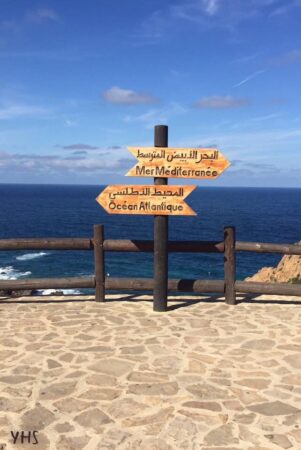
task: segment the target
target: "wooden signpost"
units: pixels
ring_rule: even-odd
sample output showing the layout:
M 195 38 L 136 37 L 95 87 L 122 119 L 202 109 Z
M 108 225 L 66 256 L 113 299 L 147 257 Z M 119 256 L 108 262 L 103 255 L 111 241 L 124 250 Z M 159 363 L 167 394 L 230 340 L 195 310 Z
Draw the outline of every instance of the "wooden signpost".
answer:
M 196 186 L 164 186 L 142 185 L 109 185 L 96 199 L 101 206 L 109 213 L 114 214 L 149 214 L 154 215 L 158 214 L 163 215 L 197 215 L 183 200 L 194 190 Z
M 155 130 L 154 147 L 128 147 L 129 151 L 137 158 L 139 162 L 125 175 L 139 177 L 154 177 L 154 185 L 114 185 L 106 187 L 96 200 L 109 214 L 149 214 L 154 215 L 154 302 L 153 307 L 154 311 L 167 311 L 168 286 L 168 215 L 197 215 L 184 200 L 197 186 L 168 186 L 168 178 L 215 179 L 225 170 L 229 167 L 230 163 L 217 148 L 168 148 L 168 127 L 164 125 L 156 125 Z
M 215 179 L 225 170 L 229 167 L 230 163 L 217 148 L 168 148 L 146 147 L 128 147 L 128 150 L 140 161 L 125 175 L 140 177 L 188 178 L 207 179 Z

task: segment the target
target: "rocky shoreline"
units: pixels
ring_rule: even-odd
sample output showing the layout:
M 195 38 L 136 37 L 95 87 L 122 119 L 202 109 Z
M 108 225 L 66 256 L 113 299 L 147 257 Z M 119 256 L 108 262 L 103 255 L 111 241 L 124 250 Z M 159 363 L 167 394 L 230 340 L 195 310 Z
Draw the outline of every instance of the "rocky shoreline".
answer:
M 284 255 L 276 267 L 264 267 L 261 269 L 254 275 L 245 279 L 247 280 L 245 281 L 264 282 L 292 283 L 301 283 L 301 256 L 297 255 Z M 301 246 L 301 241 L 296 244 Z
M 37 291 L 37 290 L 28 289 L 20 290 L 14 290 L 6 289 L 4 290 L 0 290 L 0 297 L 13 297 L 11 298 L 23 297 L 34 296 L 39 295 Z M 55 291 L 50 294 L 52 295 L 59 296 L 63 296 L 65 292 L 58 290 Z

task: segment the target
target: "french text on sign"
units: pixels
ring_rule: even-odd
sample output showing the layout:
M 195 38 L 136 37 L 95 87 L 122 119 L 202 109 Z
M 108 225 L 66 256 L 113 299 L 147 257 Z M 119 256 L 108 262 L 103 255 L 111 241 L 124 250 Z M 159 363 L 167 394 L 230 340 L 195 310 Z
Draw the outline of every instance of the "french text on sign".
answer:
M 166 147 L 162 148 L 158 147 L 128 147 L 128 150 L 140 161 L 125 175 L 130 176 L 145 177 L 182 178 L 215 179 L 225 170 L 230 166 L 230 162 L 225 157 L 217 148 L 172 148 Z
M 113 185 L 105 188 L 103 192 L 96 198 L 97 202 L 110 214 L 140 214 L 144 215 L 148 214 L 153 215 L 197 215 L 190 206 L 188 206 L 184 200 L 197 186 L 174 186 L 160 185 L 156 186 L 152 185 Z

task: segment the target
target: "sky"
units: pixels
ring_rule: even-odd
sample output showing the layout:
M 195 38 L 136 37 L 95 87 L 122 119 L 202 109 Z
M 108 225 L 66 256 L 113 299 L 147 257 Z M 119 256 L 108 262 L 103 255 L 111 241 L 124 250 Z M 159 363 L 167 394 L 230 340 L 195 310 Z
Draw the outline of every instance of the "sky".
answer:
M 212 186 L 301 187 L 301 32 L 301 0 L 89 0 L 83 1 L 61 0 L 0 0 L 0 183 L 47 183 L 68 184 L 151 183 L 153 179 L 124 177 L 136 161 L 128 151 L 126 146 L 153 146 L 155 124 L 169 125 L 169 147 L 198 147 L 217 146 L 232 164 L 217 180 L 190 180 L 190 184 Z

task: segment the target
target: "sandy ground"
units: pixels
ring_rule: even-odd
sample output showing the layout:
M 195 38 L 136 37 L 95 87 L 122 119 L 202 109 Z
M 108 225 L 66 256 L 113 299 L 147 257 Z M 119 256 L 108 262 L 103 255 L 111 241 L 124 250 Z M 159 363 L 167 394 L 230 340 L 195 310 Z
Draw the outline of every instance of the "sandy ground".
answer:
M 221 297 L 202 297 L 192 301 L 184 296 L 169 302 L 170 308 L 167 313 L 153 313 L 150 297 L 113 296 L 105 304 L 97 304 L 89 297 L 81 297 L 74 301 L 67 297 L 8 299 L 0 300 L 1 343 L 0 348 L 0 448 L 13 449 L 36 449 L 77 450 L 123 449 L 168 450 L 172 449 L 233 450 L 301 449 L 301 298 L 254 297 L 233 307 L 226 305 Z

